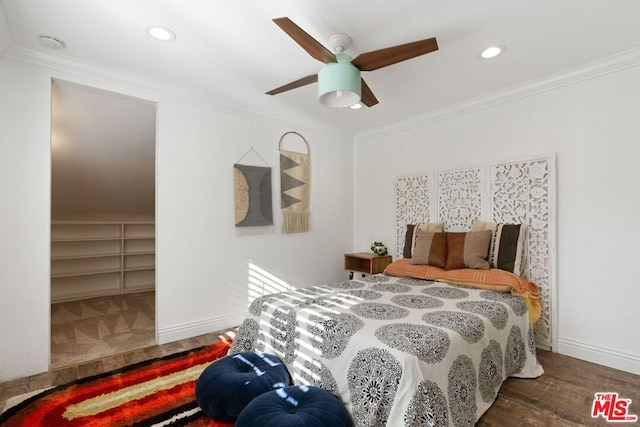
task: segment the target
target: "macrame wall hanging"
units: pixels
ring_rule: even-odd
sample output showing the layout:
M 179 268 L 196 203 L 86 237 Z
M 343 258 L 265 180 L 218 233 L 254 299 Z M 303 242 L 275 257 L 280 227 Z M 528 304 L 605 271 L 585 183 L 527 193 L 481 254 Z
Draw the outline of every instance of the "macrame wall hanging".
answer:
M 283 218 L 282 233 L 295 233 L 308 231 L 309 227 L 310 189 L 310 150 L 309 145 L 304 137 L 298 133 L 293 131 L 289 131 L 282 135 L 279 142 L 280 160 L 281 190 L 281 206 Z M 284 138 L 288 135 L 295 135 L 302 139 L 306 147 L 307 153 L 295 152 L 283 150 L 282 145 Z
M 252 147 L 233 165 L 234 177 L 235 227 L 250 227 L 257 231 L 271 231 L 273 224 L 272 193 L 271 174 L 271 168 L 265 160 Z M 250 153 L 254 153 L 265 166 L 259 166 L 241 163 Z

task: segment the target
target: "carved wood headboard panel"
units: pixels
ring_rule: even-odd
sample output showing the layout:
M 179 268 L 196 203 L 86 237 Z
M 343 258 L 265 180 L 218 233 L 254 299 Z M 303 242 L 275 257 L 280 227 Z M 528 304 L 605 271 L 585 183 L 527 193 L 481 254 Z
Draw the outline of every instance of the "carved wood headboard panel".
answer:
M 554 327 L 555 257 L 555 155 L 537 158 L 506 162 L 497 162 L 471 168 L 430 172 L 416 176 L 396 178 L 396 258 L 402 257 L 406 225 L 424 222 L 445 222 L 445 231 L 468 231 L 474 218 L 504 223 L 519 223 L 527 225 L 523 276 L 541 287 L 542 301 L 542 314 L 534 329 L 537 344 L 553 348 L 557 339 Z

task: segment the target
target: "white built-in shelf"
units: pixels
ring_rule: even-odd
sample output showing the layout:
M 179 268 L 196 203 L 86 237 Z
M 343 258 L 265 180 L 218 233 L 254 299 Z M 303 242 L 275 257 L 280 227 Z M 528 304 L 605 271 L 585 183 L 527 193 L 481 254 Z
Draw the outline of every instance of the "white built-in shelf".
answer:
M 107 222 L 75 221 L 54 221 L 51 225 L 51 293 L 53 302 L 99 296 L 135 292 L 154 289 L 155 285 L 155 222 Z
M 105 253 L 103 254 L 94 254 L 72 255 L 67 255 L 53 256 L 52 255 L 51 260 L 57 260 L 74 259 L 93 258 L 114 257 L 118 257 L 122 255 L 119 253 Z

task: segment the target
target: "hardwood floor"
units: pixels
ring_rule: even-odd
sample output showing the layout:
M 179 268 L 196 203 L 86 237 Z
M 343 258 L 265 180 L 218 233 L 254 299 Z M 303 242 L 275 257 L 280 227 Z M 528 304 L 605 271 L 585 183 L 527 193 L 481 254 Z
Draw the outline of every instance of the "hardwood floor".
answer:
M 591 412 L 595 392 L 617 392 L 621 398 L 632 400 L 629 410 L 630 414 L 640 415 L 640 376 L 635 375 L 539 349 L 538 354 L 539 360 L 545 370 L 545 374 L 536 379 L 524 379 L 510 378 L 505 381 L 494 404 L 476 424 L 482 427 L 539 426 L 549 427 L 580 426 L 598 426 L 611 425 L 602 418 L 592 419 Z M 82 364 L 0 384 L 0 408 L 4 407 L 4 402 L 10 397 L 72 381 L 76 379 L 116 369 L 129 364 L 190 349 L 215 342 L 223 335 L 234 331 L 223 331 L 205 335 L 163 345 L 155 346 Z M 639 423 L 617 423 L 624 425 L 640 425 Z
M 595 392 L 617 392 L 620 398 L 631 399 L 632 403 L 629 407 L 629 413 L 640 416 L 640 376 L 609 368 L 577 359 L 538 349 L 538 358 L 546 373 L 536 379 L 524 379 L 510 378 L 505 381 L 494 404 L 475 425 L 484 427 L 525 426 L 551 426 L 555 427 L 572 426 L 602 426 L 611 424 L 601 417 L 595 419 L 591 417 L 591 413 Z M 640 421 L 636 423 L 613 423 L 620 425 L 640 425 Z

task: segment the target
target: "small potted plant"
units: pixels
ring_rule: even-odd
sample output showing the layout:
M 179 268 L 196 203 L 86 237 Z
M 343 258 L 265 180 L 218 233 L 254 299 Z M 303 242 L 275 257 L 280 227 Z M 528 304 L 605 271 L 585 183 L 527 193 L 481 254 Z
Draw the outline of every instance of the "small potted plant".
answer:
M 375 254 L 380 256 L 387 255 L 388 253 L 387 247 L 381 242 L 373 242 L 371 246 L 371 251 Z

